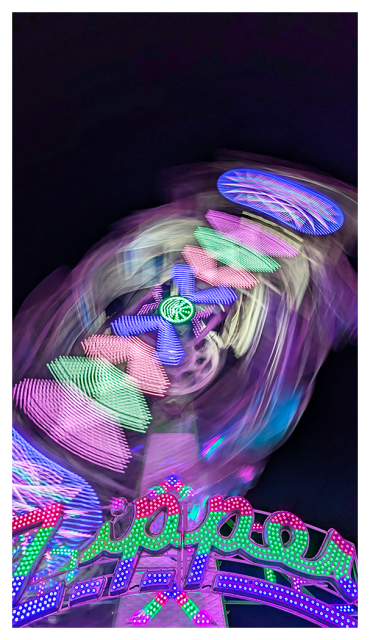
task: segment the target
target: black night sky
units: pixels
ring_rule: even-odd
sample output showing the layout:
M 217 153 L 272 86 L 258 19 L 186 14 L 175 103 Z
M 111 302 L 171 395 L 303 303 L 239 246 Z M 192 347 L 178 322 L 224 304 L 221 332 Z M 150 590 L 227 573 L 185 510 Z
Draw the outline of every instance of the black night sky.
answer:
M 13 23 L 13 316 L 29 293 L 54 270 L 63 264 L 73 268 L 89 248 L 109 231 L 110 224 L 136 210 L 165 204 L 158 176 L 161 170 L 183 164 L 215 160 L 216 149 L 229 149 L 268 155 L 311 166 L 346 182 L 357 185 L 357 14 L 353 13 L 33 13 L 15 13 Z M 291 438 L 273 454 L 259 483 L 247 496 L 255 508 L 269 511 L 288 508 L 308 523 L 324 529 L 333 527 L 357 545 L 357 347 L 350 346 L 331 354 L 319 372 L 313 398 Z M 297 618 L 263 606 L 230 606 L 230 626 L 313 626 Z

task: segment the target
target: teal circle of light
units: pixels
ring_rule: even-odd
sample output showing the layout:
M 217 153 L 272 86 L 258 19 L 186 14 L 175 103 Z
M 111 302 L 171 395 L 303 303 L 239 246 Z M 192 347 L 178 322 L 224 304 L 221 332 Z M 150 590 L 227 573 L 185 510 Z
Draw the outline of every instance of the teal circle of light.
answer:
M 160 304 L 158 310 L 160 315 L 169 322 L 175 324 L 182 324 L 191 320 L 195 313 L 195 305 L 189 300 L 181 296 L 173 296 L 164 299 Z

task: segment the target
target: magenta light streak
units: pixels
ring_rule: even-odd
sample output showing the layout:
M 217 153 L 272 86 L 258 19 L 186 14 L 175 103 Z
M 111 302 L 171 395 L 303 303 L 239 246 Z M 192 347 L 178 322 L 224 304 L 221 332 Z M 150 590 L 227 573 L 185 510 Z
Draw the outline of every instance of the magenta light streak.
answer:
M 155 348 L 149 345 L 142 340 L 136 337 L 121 337 L 114 335 L 94 335 L 81 343 L 86 356 L 93 358 L 103 358 L 115 365 L 119 364 L 123 362 L 127 362 L 127 366 L 126 373 L 132 377 L 137 383 L 139 388 L 145 393 L 157 396 L 163 397 L 166 393 L 170 383 L 164 368 L 162 364 L 158 361 Z
M 152 303 L 144 304 L 137 313 L 137 315 L 141 315 L 149 313 L 148 312 L 156 310 L 158 308 L 158 304 L 159 303 L 156 302 Z
M 198 337 L 204 328 L 199 317 L 195 314 L 193 318 L 192 319 L 193 330 L 196 337 Z
M 263 227 L 257 223 L 252 222 L 246 219 L 224 213 L 219 211 L 209 210 L 206 217 L 210 225 L 219 232 L 224 234 L 231 240 L 248 248 L 273 257 L 283 257 L 292 258 L 301 252 L 284 239 Z
M 13 454 L 12 481 L 14 492 L 16 495 L 13 499 L 13 508 L 27 508 L 26 499 L 34 500 L 37 499 L 39 506 L 46 506 L 51 496 L 65 497 L 67 499 L 71 499 L 79 493 L 80 489 L 77 487 L 68 487 L 61 484 L 63 479 L 58 473 L 28 458 L 20 445 L 17 441 L 13 441 Z
M 232 287 L 246 289 L 252 288 L 259 282 L 257 278 L 249 272 L 241 269 L 237 269 L 227 266 L 217 267 L 217 261 L 202 248 L 196 246 L 186 245 L 182 254 L 188 264 L 195 270 L 197 278 L 214 286 L 225 285 Z
M 153 310 L 153 311 L 157 309 L 163 297 L 162 287 L 161 285 L 157 285 L 151 290 L 151 295 L 155 301 L 154 303 L 150 303 L 143 305 L 137 313 L 137 315 L 142 315 L 147 313 Z
M 162 291 L 162 285 L 155 285 L 157 286 L 153 287 L 152 292 L 151 292 L 154 299 L 157 303 L 158 305 L 162 300 L 162 296 L 163 298 Z
M 212 313 L 215 307 L 216 306 L 212 305 L 199 312 L 195 313 L 193 318 L 192 319 L 193 329 L 196 336 L 197 337 L 199 336 L 203 329 L 204 328 L 201 322 L 201 318 L 205 318 L 209 317 Z
M 205 444 L 202 450 L 201 454 L 203 457 L 207 457 L 211 455 L 211 454 L 222 442 L 224 438 L 225 437 L 219 436 L 221 435 L 216 435 L 215 437 L 211 439 L 208 443 Z
M 93 335 L 81 343 L 86 356 L 92 358 L 103 358 L 112 364 L 115 365 L 128 361 L 130 348 L 128 342 L 129 339 L 119 337 L 112 335 Z
M 214 308 L 215 308 L 213 304 L 212 306 L 208 307 L 205 309 L 196 313 L 197 317 L 202 318 L 206 318 L 210 316 L 211 314 Z
M 110 410 L 88 397 L 73 384 L 61 384 L 55 381 L 47 380 L 26 379 L 15 385 L 13 392 L 13 397 L 15 401 L 29 418 L 55 441 L 76 455 L 90 462 L 123 473 L 131 457 L 125 434 L 118 421 Z
M 246 482 L 251 482 L 254 476 L 255 471 L 255 467 L 252 465 L 248 465 L 246 466 L 241 468 L 239 472 L 238 473 L 238 477 L 243 478 Z

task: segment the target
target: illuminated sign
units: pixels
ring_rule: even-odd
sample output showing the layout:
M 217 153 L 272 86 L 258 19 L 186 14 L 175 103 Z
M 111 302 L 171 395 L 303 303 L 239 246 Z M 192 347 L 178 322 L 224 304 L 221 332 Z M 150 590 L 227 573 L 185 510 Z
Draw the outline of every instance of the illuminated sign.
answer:
M 354 545 L 346 540 L 333 528 L 328 531 L 315 557 L 307 557 L 310 539 L 308 526 L 298 517 L 287 511 L 279 511 L 268 515 L 263 523 L 256 521 L 256 514 L 248 500 L 239 496 L 226 498 L 216 495 L 209 498 L 203 520 L 194 530 L 184 529 L 183 518 L 193 494 L 191 487 L 185 486 L 177 476 L 171 475 L 160 485 L 152 488 L 147 495 L 133 501 L 133 514 L 131 523 L 124 535 L 116 540 L 114 533 L 114 521 L 127 510 L 127 503 L 116 499 L 112 508 L 113 522 L 106 521 L 97 531 L 93 539 L 79 551 L 77 564 L 80 574 L 85 567 L 109 560 L 116 561 L 114 573 L 83 580 L 79 577 L 68 584 L 64 581 L 53 585 L 50 590 L 29 600 L 25 599 L 28 586 L 53 536 L 62 522 L 62 506 L 58 504 L 33 511 L 13 519 L 13 536 L 37 528 L 38 532 L 27 549 L 13 576 L 13 626 L 23 626 L 53 613 L 92 601 L 138 593 L 148 593 L 148 604 L 138 610 L 128 622 L 134 625 L 145 625 L 173 598 L 197 626 L 211 626 L 213 622 L 207 611 L 200 610 L 192 599 L 192 593 L 201 590 L 210 555 L 214 554 L 219 558 L 238 558 L 238 562 L 243 562 L 264 568 L 265 580 L 220 570 L 215 573 L 211 587 L 213 592 L 243 598 L 281 608 L 296 615 L 302 616 L 323 627 L 357 627 L 357 607 L 358 590 L 353 571 L 356 554 Z M 192 554 L 188 568 L 181 581 L 175 570 L 152 570 L 144 574 L 139 585 L 133 586 L 133 577 L 142 553 L 160 557 L 171 549 Z M 339 604 L 330 604 L 311 595 L 301 587 L 308 584 L 335 593 Z M 283 586 L 275 580 L 280 571 L 289 580 L 292 587 Z M 230 535 L 223 535 L 223 524 L 232 522 Z M 252 538 L 254 531 L 262 536 L 262 544 Z M 160 517 L 160 528 L 153 526 Z M 153 590 L 157 594 L 149 598 Z

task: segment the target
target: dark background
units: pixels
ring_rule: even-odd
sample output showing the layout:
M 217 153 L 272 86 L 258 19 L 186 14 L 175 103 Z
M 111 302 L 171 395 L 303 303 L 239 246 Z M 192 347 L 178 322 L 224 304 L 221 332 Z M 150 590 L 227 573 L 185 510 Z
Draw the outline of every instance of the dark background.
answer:
M 17 13 L 13 15 L 13 212 L 13 315 L 30 292 L 55 269 L 64 264 L 73 267 L 93 244 L 107 234 L 110 224 L 133 211 L 165 203 L 158 182 L 158 171 L 181 164 L 215 160 L 216 149 L 223 148 L 273 156 L 312 166 L 354 186 L 357 182 L 357 13 L 244 13 L 211 14 Z M 293 435 L 272 457 L 257 487 L 247 495 L 253 506 L 264 510 L 289 509 L 311 524 L 324 529 L 336 527 L 342 535 L 357 544 L 357 347 L 349 346 L 339 352 L 331 353 L 319 373 L 313 398 Z M 230 626 L 312 626 L 294 617 L 264 606 L 230 606 Z

